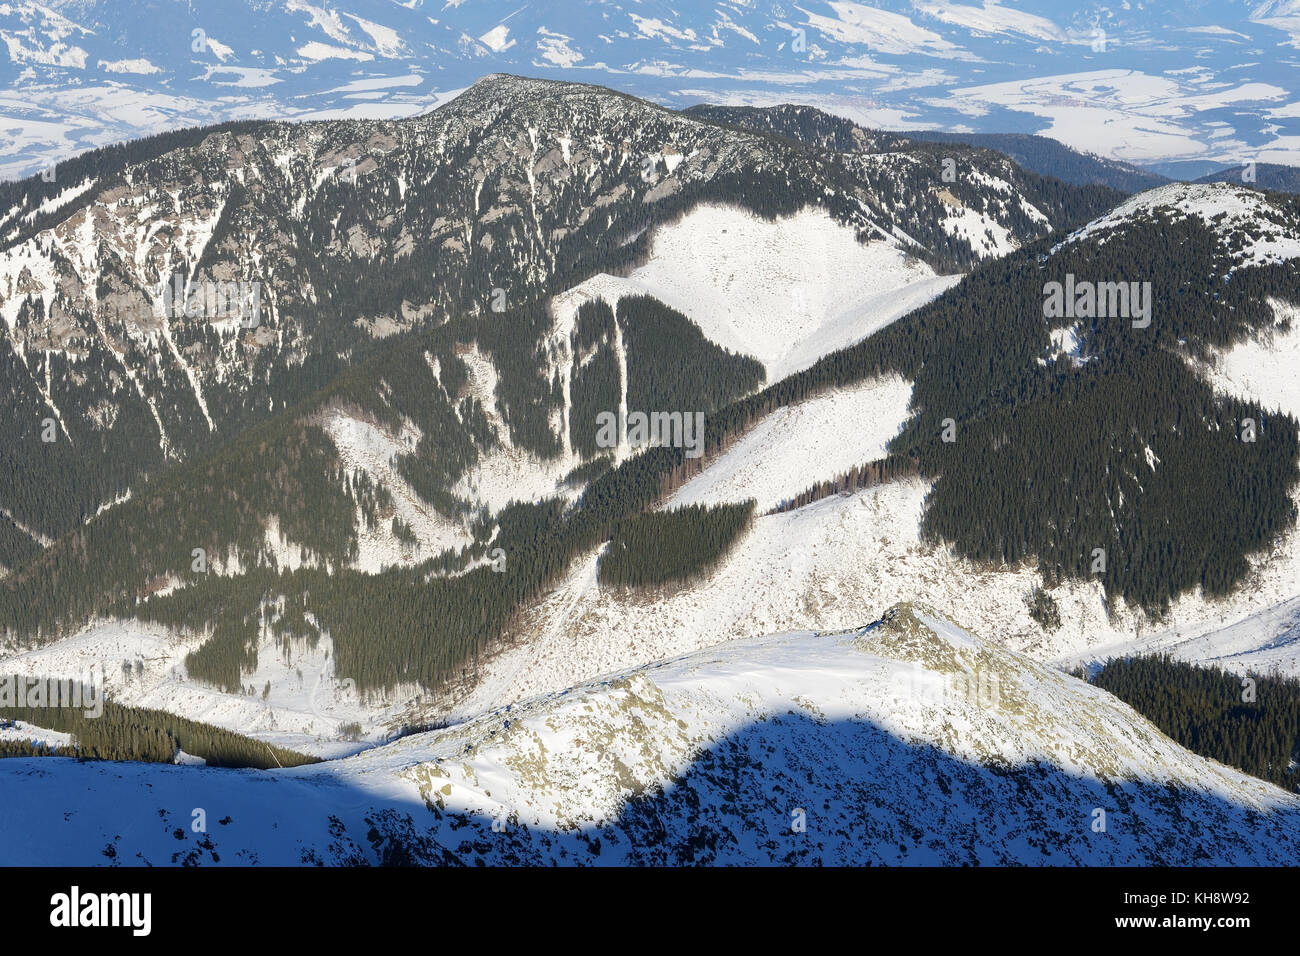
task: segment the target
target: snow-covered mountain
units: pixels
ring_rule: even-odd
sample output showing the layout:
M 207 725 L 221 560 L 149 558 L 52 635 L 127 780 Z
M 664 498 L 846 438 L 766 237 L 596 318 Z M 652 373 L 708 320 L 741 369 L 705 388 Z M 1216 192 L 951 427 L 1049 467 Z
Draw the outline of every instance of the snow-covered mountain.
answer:
M 961 3 L 944 0 L 809 0 L 730 0 L 719 4 L 591 0 L 520 5 L 507 0 L 448 3 L 378 0 L 219 0 L 195 6 L 154 0 L 15 0 L 0 6 L 0 35 L 9 61 L 0 96 L 3 125 L 0 174 L 21 175 L 95 145 L 176 128 L 244 118 L 398 117 L 425 112 L 492 71 L 607 84 L 679 108 L 701 101 L 762 105 L 795 101 L 820 105 L 875 127 L 1042 133 L 1082 150 L 1118 159 L 1296 163 L 1296 87 L 1293 59 L 1300 23 L 1294 4 L 1237 0 L 1204 4 L 1091 2 L 1066 8 L 1043 0 Z
M 431 114 L 402 121 L 247 124 L 138 144 L 68 164 L 53 184 L 36 178 L 9 188 L 0 226 L 0 306 L 4 387 L 17 408 L 14 442 L 32 447 L 0 503 L 25 551 L 45 543 L 129 494 L 141 477 L 193 456 L 293 405 L 397 335 L 566 292 L 598 271 L 621 271 L 622 291 L 648 294 L 690 316 L 713 343 L 763 362 L 769 381 L 805 367 L 942 291 L 956 271 L 1078 221 L 1111 198 L 1104 191 L 1064 190 L 991 153 L 893 141 L 870 153 L 804 149 L 784 138 L 742 131 L 594 87 L 493 76 Z M 519 378 L 478 334 L 480 344 L 454 354 L 427 347 L 448 420 L 472 432 L 482 454 L 495 442 L 511 451 L 525 412 L 494 394 L 501 376 Z M 392 454 L 410 453 L 431 423 L 413 420 L 382 438 L 326 409 L 319 423 L 377 478 Z M 411 504 L 400 515 L 435 550 L 465 542 L 455 527 Z M 225 285 L 256 290 L 257 318 L 244 291 L 238 308 L 179 315 L 167 301 L 201 305 Z M 571 292 L 545 349 L 567 349 L 572 313 L 589 293 Z M 550 454 L 548 492 L 577 462 Z M 31 493 L 53 474 L 60 491 L 54 496 Z M 537 330 L 528 330 L 517 346 L 544 348 Z M 461 499 L 506 503 L 461 486 Z M 745 272 L 755 262 L 771 267 L 757 284 Z M 56 424 L 54 440 L 37 440 L 49 420 Z M 547 377 L 573 364 L 556 357 Z M 522 375 L 542 374 L 530 356 Z
M 930 609 L 901 604 L 872 625 L 832 632 L 798 632 L 737 641 L 499 709 L 454 728 L 415 735 L 362 754 L 311 767 L 263 772 L 17 759 L 0 761 L 9 825 L 0 832 L 0 860 L 6 864 L 219 865 L 330 863 L 790 864 L 1288 864 L 1300 853 L 1300 798 L 1185 751 L 1112 696 L 963 631 Z
M 1158 627 L 1124 607 L 1108 609 L 1099 582 L 1064 582 L 1052 590 L 1064 625 L 1050 634 L 1030 617 L 1023 598 L 1039 581 L 1032 565 L 993 569 L 960 559 L 921 532 L 931 481 L 914 477 L 826 499 L 786 513 L 762 514 L 814 485 L 881 456 L 911 416 L 912 382 L 892 374 L 825 391 L 766 413 L 665 502 L 667 506 L 758 501 L 760 516 L 723 563 L 703 581 L 657 594 L 627 594 L 595 583 L 601 544 L 582 553 L 547 594 L 525 606 L 505 641 L 454 694 L 438 699 L 406 685 L 362 700 L 337 669 L 328 633 L 319 647 L 287 649 L 265 632 L 243 684 L 273 687 L 265 700 L 185 679 L 185 657 L 206 638 L 200 629 L 172 631 L 129 621 L 98 621 L 75 637 L 25 649 L 5 662 L 19 672 L 79 674 L 93 661 L 140 661 L 140 670 L 125 679 L 109 673 L 110 691 L 124 703 L 157 707 L 315 752 L 337 752 L 330 739 L 339 723 L 358 721 L 373 740 L 410 722 L 467 717 L 589 678 L 754 634 L 835 625 L 861 604 L 925 599 L 945 608 L 963 625 L 1041 660 L 1074 663 L 1140 638 L 1156 647 L 1198 636 L 1213 644 L 1216 631 L 1295 597 L 1300 561 L 1294 532 L 1254 559 L 1253 574 L 1230 600 L 1181 597 Z M 883 238 L 860 244 L 851 229 L 815 207 L 769 221 L 734 206 L 705 202 L 653 230 L 646 258 L 622 276 L 599 273 L 548 299 L 549 338 L 567 350 L 579 304 L 647 294 L 678 308 L 710 339 L 760 358 L 772 381 L 883 328 L 955 283 Z M 1205 224 L 1220 245 L 1204 266 L 1226 274 L 1292 258 L 1296 219 L 1285 203 L 1238 186 L 1174 185 L 1145 193 L 1045 247 L 1048 260 L 1070 246 L 1103 249 L 1157 214 Z M 437 513 L 393 465 L 421 437 L 410 421 L 396 428 L 342 405 L 331 405 L 319 419 L 347 472 L 359 469 L 394 493 L 397 514 L 414 527 L 425 550 L 405 553 L 385 527 L 368 529 L 356 513 L 357 568 L 369 573 L 472 541 L 469 531 Z M 504 367 L 491 354 L 462 349 L 466 386 L 484 407 L 503 444 L 485 449 L 456 484 L 456 492 L 496 513 L 512 500 L 578 493 L 562 479 L 581 459 L 568 451 L 549 461 L 512 445 L 500 411 Z M 1294 334 L 1287 303 L 1274 305 L 1277 327 L 1195 362 L 1217 388 L 1293 414 L 1299 412 L 1286 370 Z M 274 519 L 256 534 L 267 558 L 282 568 L 298 566 L 302 541 Z M 1025 196 L 1013 170 L 985 168 L 970 178 L 974 203 Z M 1089 338 L 1081 329 L 1052 330 L 1059 341 L 1071 340 L 1076 363 Z M 903 149 L 879 158 L 924 168 Z M 488 208 L 473 227 L 489 235 L 496 216 Z M 576 364 L 561 354 L 549 369 L 571 375 Z M 568 145 L 575 162 L 582 144 L 574 138 Z M 1263 646 L 1275 635 L 1254 630 Z
M 62 863 L 545 862 L 1268 863 L 1294 860 L 1300 805 L 1293 796 L 1182 750 L 1114 698 L 1063 673 L 1113 655 L 1168 650 L 1183 661 L 1295 674 L 1299 554 L 1295 376 L 1300 200 L 1231 183 L 1170 184 L 1132 196 L 1045 179 L 993 152 L 867 130 L 810 108 L 672 110 L 605 88 L 491 74 L 432 112 L 401 119 L 253 122 L 165 135 L 62 164 L 57 178 L 0 186 L 0 386 L 13 465 L 0 480 L 0 672 L 78 677 L 95 664 L 114 703 L 162 710 L 335 760 L 271 773 L 21 759 L 0 762 L 0 788 L 30 825 L 0 833 L 0 860 L 36 861 L 42 833 L 64 833 Z M 668 584 L 624 584 L 601 574 L 620 535 L 683 506 L 750 506 L 753 514 L 710 564 Z M 594 411 L 697 408 L 709 423 L 697 449 L 591 442 Z M 1065 276 L 1157 290 L 1145 327 L 1126 314 L 1050 314 L 1044 296 Z M 167 313 L 160 288 L 257 283 L 260 316 Z M 5 726 L 0 741 L 69 742 L 55 730 Z M 1101 540 L 1117 573 L 1092 576 L 1077 564 Z M 686 536 L 655 542 L 667 552 L 697 544 Z M 1054 627 L 1026 598 L 1052 601 Z M 191 808 L 205 811 L 206 833 L 189 829 Z M 111 819 L 80 800 L 124 807 Z

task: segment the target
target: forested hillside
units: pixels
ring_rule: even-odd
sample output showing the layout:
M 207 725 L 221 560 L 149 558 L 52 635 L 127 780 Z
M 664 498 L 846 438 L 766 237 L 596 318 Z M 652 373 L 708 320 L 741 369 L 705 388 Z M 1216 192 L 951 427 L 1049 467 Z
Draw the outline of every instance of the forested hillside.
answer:
M 1045 223 L 1036 210 L 1059 228 L 1094 217 L 1122 200 L 1125 192 L 1097 179 L 1074 180 L 1043 173 L 1034 164 L 1016 161 L 980 144 L 934 143 L 906 134 L 864 129 L 846 119 L 804 106 L 750 107 L 697 106 L 686 113 L 750 131 L 765 132 L 813 149 L 839 152 L 849 173 L 865 185 L 869 194 L 883 209 L 907 209 L 921 205 L 925 214 L 896 218 L 898 229 L 926 255 L 949 267 L 969 268 L 998 247 L 998 227 L 1009 227 L 1015 236 L 1034 235 Z M 972 232 L 952 227 L 968 215 L 985 218 Z M 1156 176 L 1149 185 L 1164 181 Z
M 0 719 L 24 721 L 34 726 L 70 734 L 73 740 L 67 747 L 48 748 L 0 743 L 0 756 L 70 756 L 91 760 L 125 760 L 172 764 L 180 752 L 204 759 L 207 765 L 216 767 L 265 769 L 296 766 L 318 762 L 314 758 L 225 730 L 182 718 L 161 710 L 127 707 L 105 700 L 102 713 L 87 716 L 86 708 L 74 706 L 0 706 Z M 82 691 L 76 691 L 76 699 L 81 699 Z
M 868 240 L 898 245 L 941 271 L 956 271 L 988 255 L 1097 215 L 1113 197 L 1024 177 L 999 158 L 969 152 L 954 183 L 946 184 L 932 154 L 895 151 L 879 166 L 764 132 L 748 132 L 594 87 L 493 75 L 433 113 L 403 121 L 253 122 L 180 132 L 94 152 L 61 165 L 50 183 L 38 176 L 0 190 L 0 223 L 11 224 L 0 241 L 0 393 L 12 411 L 0 426 L 0 445 L 21 451 L 0 476 L 0 568 L 11 569 L 178 463 L 210 454 L 254 426 L 296 406 L 393 342 L 451 322 L 461 343 L 476 341 L 500 375 L 501 416 L 515 444 L 540 456 L 554 456 L 561 441 L 550 421 L 561 403 L 543 300 L 598 272 L 622 271 L 645 257 L 654 228 L 705 202 L 733 204 L 768 218 L 818 207 Z M 448 486 L 474 453 L 500 440 L 474 407 L 459 408 L 465 379 L 456 362 L 438 356 L 451 409 L 434 395 L 410 416 L 423 442 L 402 471 L 445 514 L 463 512 Z M 227 281 L 257 289 L 258 315 L 168 314 L 161 290 L 179 287 L 191 303 Z M 1010 176 L 1019 195 L 1013 201 L 991 177 Z M 608 374 L 607 357 L 588 374 Z M 743 388 L 748 371 L 727 388 Z
M 752 521 L 755 504 L 751 503 L 710 507 L 693 505 L 666 511 L 647 512 L 620 522 L 599 562 L 599 579 L 602 584 L 641 588 L 671 583 L 687 583 L 699 579 L 719 562 Z
M 1201 177 L 1195 181 L 1199 183 L 1224 182 L 1249 185 L 1262 189 L 1294 194 L 1300 192 L 1300 167 L 1269 163 L 1242 163 Z
M 1273 410 L 1213 393 L 1195 363 L 1275 321 L 1272 302 L 1300 301 L 1294 270 L 1268 253 L 1300 220 L 1294 200 L 1221 186 L 1145 200 L 1070 236 L 1051 231 L 1111 197 L 1050 182 L 972 150 L 950 184 L 934 150 L 828 153 L 769 129 L 748 135 L 592 88 L 494 78 L 438 113 L 406 124 L 346 124 L 220 133 L 195 148 L 211 174 L 192 202 L 208 212 L 212 239 L 186 244 L 190 272 L 277 259 L 267 327 L 232 329 L 211 340 L 220 382 L 186 389 L 199 364 L 179 357 L 215 331 L 178 322 L 127 342 L 162 344 L 171 361 L 139 360 L 181 388 L 174 403 L 123 374 L 104 326 L 86 325 L 77 388 L 95 395 L 95 368 L 112 385 L 96 415 L 127 430 L 94 432 L 62 415 L 58 440 L 11 472 L 7 574 L 0 582 L 0 626 L 12 645 L 48 644 L 105 615 L 149 619 L 206 638 L 187 660 L 189 672 L 221 688 L 240 689 L 266 635 L 311 642 L 329 633 L 338 674 L 366 690 L 416 682 L 435 689 L 463 680 L 578 558 L 612 539 L 663 539 L 659 555 L 610 558 L 602 581 L 632 586 L 692 578 L 721 556 L 746 520 L 731 514 L 643 516 L 767 413 L 817 393 L 892 372 L 914 382 L 911 417 L 883 460 L 809 486 L 785 508 L 906 474 L 933 480 L 922 527 L 927 538 L 989 565 L 1036 563 L 1045 583 L 1096 575 L 1109 597 L 1157 614 L 1180 592 L 1226 593 L 1243 579 L 1249 556 L 1295 522 L 1297 422 Z M 558 326 L 551 297 L 597 271 L 622 271 L 647 256 L 652 229 L 706 200 L 738 204 L 768 218 L 816 203 L 867 238 L 920 250 L 936 264 L 976 261 L 1008 247 L 961 244 L 952 216 L 978 215 L 1023 248 L 982 264 L 941 298 L 789 378 L 764 386 L 762 365 L 709 342 L 689 317 L 644 294 L 581 304 L 570 326 Z M 597 440 L 599 415 L 626 409 L 704 415 L 702 445 L 614 451 Z M 466 480 L 485 460 L 504 455 L 560 464 L 565 483 L 507 507 L 477 503 Z M 1150 283 L 1147 318 L 1097 313 L 1059 319 L 1046 307 L 1049 283 Z M 70 363 L 58 349 L 11 352 L 9 373 L 25 441 L 58 392 L 34 362 Z M 132 170 L 131 182 L 172 182 L 196 155 L 165 153 Z M 428 547 L 393 502 L 408 492 L 427 518 L 455 532 Z M 355 565 L 364 534 L 390 534 L 397 558 L 366 571 Z M 71 294 L 66 283 L 55 296 L 24 294 L 14 330 L 34 336 L 33 317 Z M 396 436 L 363 468 L 341 450 L 357 436 Z M 632 153 L 609 148 L 611 130 L 659 150 L 648 178 Z M 541 99 L 550 125 L 581 137 L 544 148 L 530 131 Z M 147 446 L 148 422 L 167 435 L 201 436 L 204 452 Z M 832 124 L 817 141 L 837 145 L 854 131 Z M 264 177 L 227 175 L 236 157 Z M 106 246 L 98 276 L 120 268 Z M 128 203 L 157 202 L 157 184 Z M 1188 213 L 1189 203 L 1237 212 Z M 123 498 L 98 515 L 97 497 Z M 94 448 L 121 440 L 101 463 Z
M 1295 792 L 1300 783 L 1300 680 L 1256 675 L 1242 676 L 1170 659 L 1167 655 L 1110 660 L 1092 678 L 1092 682 L 1119 697 L 1184 747 Z

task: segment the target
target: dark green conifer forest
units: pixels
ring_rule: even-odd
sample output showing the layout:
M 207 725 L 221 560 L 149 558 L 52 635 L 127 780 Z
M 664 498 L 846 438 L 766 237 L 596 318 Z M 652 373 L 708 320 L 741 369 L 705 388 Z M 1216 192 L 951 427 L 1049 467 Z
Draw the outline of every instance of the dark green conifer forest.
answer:
M 755 501 L 741 504 L 713 506 L 691 505 L 670 510 L 647 512 L 619 522 L 599 562 L 598 578 L 601 584 L 638 588 L 671 583 L 689 583 L 700 578 L 717 564 L 752 523 Z
M 1174 660 L 1166 654 L 1109 660 L 1092 678 L 1093 683 L 1122 699 L 1182 746 L 1294 792 L 1300 785 L 1300 680 L 1253 674 L 1246 678 L 1215 668 L 1198 666 Z
M 105 700 L 102 714 L 88 716 L 84 707 L 44 706 L 0 707 L 0 720 L 18 720 L 42 728 L 70 734 L 73 740 L 71 746 L 54 748 L 15 742 L 7 746 L 0 741 L 0 756 L 73 756 L 82 759 L 173 763 L 179 751 L 202 758 L 213 767 L 267 769 L 317 763 L 318 759 L 216 727 L 179 717 L 161 710 L 124 706 Z

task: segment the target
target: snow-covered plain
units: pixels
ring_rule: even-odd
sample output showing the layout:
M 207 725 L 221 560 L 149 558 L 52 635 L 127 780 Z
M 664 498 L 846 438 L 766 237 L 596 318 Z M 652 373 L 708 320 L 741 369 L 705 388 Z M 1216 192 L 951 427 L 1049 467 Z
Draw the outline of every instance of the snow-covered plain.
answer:
M 1252 3 L 1244 10 L 1222 2 L 1195 5 L 1165 0 L 1076 13 L 1048 4 L 949 3 L 944 0 L 888 3 L 627 5 L 618 3 L 521 5 L 511 0 L 418 4 L 347 0 L 333 5 L 214 0 L 201 11 L 187 4 L 155 7 L 150 18 L 114 18 L 110 8 L 13 0 L 0 5 L 0 39 L 14 67 L 0 91 L 6 122 L 0 133 L 0 176 L 23 175 L 92 146 L 176 128 L 243 118 L 401 117 L 429 109 L 491 70 L 604 84 L 678 108 L 702 102 L 811 104 L 878 127 L 1043 132 L 1081 149 L 1126 159 L 1213 158 L 1227 166 L 1249 153 L 1260 161 L 1294 163 L 1300 152 L 1292 127 L 1272 121 L 1298 97 L 1293 66 L 1282 44 L 1298 42 L 1300 19 L 1285 3 Z M 206 50 L 157 42 L 159 36 L 188 36 L 197 24 L 209 27 Z M 796 30 L 805 33 L 807 53 L 791 49 Z

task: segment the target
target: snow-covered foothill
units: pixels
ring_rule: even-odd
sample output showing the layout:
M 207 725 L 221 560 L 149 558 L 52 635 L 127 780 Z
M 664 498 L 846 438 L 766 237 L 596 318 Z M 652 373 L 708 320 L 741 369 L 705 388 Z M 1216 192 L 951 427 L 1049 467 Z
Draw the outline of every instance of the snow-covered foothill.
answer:
M 1300 852 L 1300 797 L 1186 751 L 1111 695 L 966 632 L 926 606 L 891 607 L 877 624 L 839 633 L 798 632 L 756 637 L 586 682 L 450 728 L 406 737 L 389 745 L 325 764 L 264 772 L 39 758 L 0 761 L 0 786 L 13 826 L 0 829 L 0 862 L 7 864 L 118 864 L 514 863 L 1143 864 L 1287 864 Z M 205 809 L 206 833 L 186 827 L 196 806 Z M 115 813 L 94 812 L 108 800 Z

